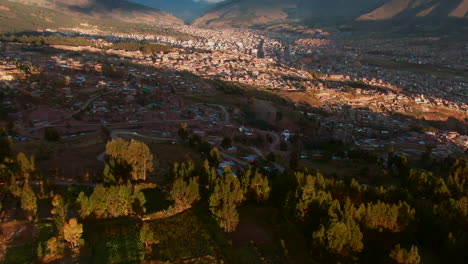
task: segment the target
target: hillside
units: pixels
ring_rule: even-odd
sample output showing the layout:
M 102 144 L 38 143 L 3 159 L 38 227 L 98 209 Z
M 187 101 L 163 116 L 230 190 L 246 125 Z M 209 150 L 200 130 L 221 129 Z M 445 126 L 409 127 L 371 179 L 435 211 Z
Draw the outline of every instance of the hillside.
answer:
M 287 19 L 296 18 L 295 12 L 296 10 L 297 0 L 260 0 L 256 1 L 240 0 L 236 0 L 220 4 L 213 8 L 204 15 L 193 22 L 194 25 L 201 25 L 217 27 L 228 26 L 249 26 L 287 20 Z
M 391 25 L 409 25 L 422 24 L 443 25 L 454 22 L 461 22 L 468 17 L 468 0 L 356 0 L 352 1 L 344 0 L 276 0 L 272 1 L 264 0 L 252 1 L 238 0 L 220 4 L 195 21 L 194 25 L 223 26 L 248 26 L 283 21 L 290 19 L 300 19 L 307 24 L 322 23 L 343 24 L 358 21 L 360 25 L 364 22 L 387 21 Z
M 201 16 L 210 8 L 214 5 L 214 3 L 202 1 L 184 0 L 171 1 L 163 0 L 132 0 L 130 1 L 138 3 L 163 10 L 180 18 L 188 22 L 190 22 L 197 18 Z
M 421 18 L 435 18 L 439 19 L 454 18 L 468 18 L 468 0 L 417 0 L 419 1 L 411 0 L 391 0 L 371 12 L 361 15 L 357 20 L 381 20 L 398 19 Z
M 182 24 L 183 21 L 162 11 L 123 0 L 58 0 L 10 0 L 4 1 L 0 4 L 0 31 L 5 32 L 28 30 L 37 30 L 78 27 L 84 24 L 90 24 L 101 28 L 105 26 L 109 28 L 135 28 L 135 23 L 142 23 L 148 25 L 171 24 Z

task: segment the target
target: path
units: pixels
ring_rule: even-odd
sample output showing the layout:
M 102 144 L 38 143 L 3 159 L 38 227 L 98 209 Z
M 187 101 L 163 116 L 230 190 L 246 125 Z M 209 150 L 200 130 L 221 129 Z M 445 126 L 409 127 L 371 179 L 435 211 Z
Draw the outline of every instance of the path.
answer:
M 78 114 L 88 108 L 88 107 L 92 102 L 101 97 L 108 94 L 113 93 L 120 90 L 121 89 L 114 89 L 103 93 L 101 92 L 92 96 L 91 98 L 87 100 L 83 106 L 82 106 L 76 111 L 69 115 L 57 120 L 52 121 L 47 124 L 27 130 L 26 129 L 25 133 L 28 134 L 46 127 L 51 127 L 51 125 L 58 122 L 62 122 L 68 119 L 69 119 L 75 115 Z

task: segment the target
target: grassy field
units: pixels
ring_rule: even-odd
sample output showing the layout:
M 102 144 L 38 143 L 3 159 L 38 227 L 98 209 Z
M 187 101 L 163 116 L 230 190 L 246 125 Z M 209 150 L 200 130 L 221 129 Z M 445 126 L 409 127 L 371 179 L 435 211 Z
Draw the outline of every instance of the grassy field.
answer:
M 57 168 L 60 176 L 68 179 L 81 177 L 87 174 L 91 176 L 98 174 L 103 170 L 104 165 L 97 160 L 97 156 L 105 150 L 105 145 L 99 135 L 95 134 L 90 134 L 85 136 L 81 136 L 73 139 L 54 142 L 50 142 L 43 140 L 38 140 L 27 142 L 15 142 L 13 145 L 13 153 L 23 152 L 28 155 L 33 155 L 36 159 L 38 169 L 44 172 L 49 172 L 49 168 Z

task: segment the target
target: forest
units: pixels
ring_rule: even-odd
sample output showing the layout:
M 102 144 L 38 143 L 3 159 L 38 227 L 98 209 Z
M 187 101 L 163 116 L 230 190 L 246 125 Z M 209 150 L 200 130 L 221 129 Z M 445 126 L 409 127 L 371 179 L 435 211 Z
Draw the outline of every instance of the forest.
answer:
M 15 215 L 18 220 L 31 225 L 37 234 L 27 247 L 15 247 L 14 240 L 7 246 L 4 261 L 11 263 L 51 262 L 60 260 L 89 261 L 97 263 L 138 263 L 153 260 L 195 263 L 262 263 L 261 259 L 275 263 L 400 263 L 417 264 L 429 259 L 461 264 L 468 256 L 464 248 L 468 247 L 468 159 L 448 159 L 433 163 L 430 170 L 415 169 L 406 155 L 389 151 L 387 159 L 374 161 L 386 176 L 399 179 L 400 184 L 388 186 L 373 186 L 362 184 L 352 177 L 339 178 L 316 171 L 299 168 L 282 173 L 268 171 L 254 163 L 249 169 L 233 172 L 228 166 L 220 173 L 217 169 L 221 159 L 219 151 L 188 131 L 186 125 L 182 124 L 179 131 L 179 137 L 205 157 L 205 161 L 199 164 L 190 160 L 173 164 L 162 183 L 147 182 L 148 176 L 156 170 L 153 154 L 145 143 L 135 140 L 127 141 L 123 139 L 109 140 L 106 146 L 107 161 L 98 184 L 70 185 L 62 186 L 37 169 L 34 157 L 19 153 L 13 155 L 11 141 L 3 129 L 0 139 L 0 192 L 1 224 L 5 228 L 7 216 Z M 274 226 L 272 237 L 281 237 L 270 247 L 254 244 L 249 248 L 236 249 L 233 240 L 247 212 L 267 212 L 266 226 Z M 257 260 L 249 260 L 246 256 L 257 256 Z M 355 155 L 357 160 L 365 155 Z

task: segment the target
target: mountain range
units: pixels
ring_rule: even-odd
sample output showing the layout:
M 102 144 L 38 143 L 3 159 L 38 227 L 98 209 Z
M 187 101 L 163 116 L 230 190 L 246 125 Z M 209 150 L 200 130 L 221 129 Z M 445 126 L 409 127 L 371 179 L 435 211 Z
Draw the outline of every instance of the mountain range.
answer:
M 161 0 L 3 0 L 0 4 L 0 32 L 8 32 L 26 30 L 43 30 L 47 28 L 73 28 L 88 24 L 113 30 L 117 29 L 131 31 L 146 24 L 149 30 L 154 30 L 154 25 L 169 24 L 184 24 L 183 20 L 168 13 L 168 11 L 183 17 L 188 22 L 206 10 L 204 14 L 194 20 L 193 25 L 202 26 L 223 27 L 228 26 L 243 27 L 281 23 L 302 23 L 310 25 L 320 24 L 345 25 L 370 25 L 378 27 L 385 23 L 392 26 L 425 25 L 431 25 L 435 27 L 442 27 L 456 23 L 462 26 L 457 28 L 468 29 L 468 0 L 310 0 L 229 0 L 216 4 L 212 1 L 176 0 L 171 1 Z
M 468 0 L 342 0 L 231 0 L 218 5 L 199 18 L 194 21 L 194 25 L 219 26 L 248 26 L 294 20 L 309 23 L 345 23 L 373 21 L 410 24 L 419 23 L 444 23 L 448 21 L 460 22 L 465 24 L 468 17 Z

